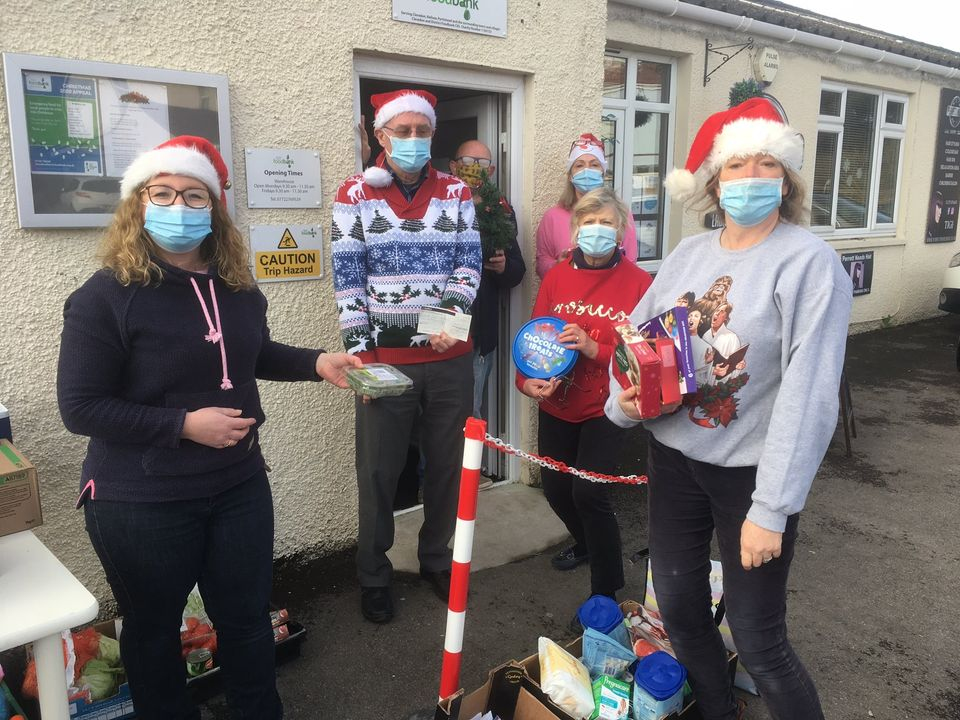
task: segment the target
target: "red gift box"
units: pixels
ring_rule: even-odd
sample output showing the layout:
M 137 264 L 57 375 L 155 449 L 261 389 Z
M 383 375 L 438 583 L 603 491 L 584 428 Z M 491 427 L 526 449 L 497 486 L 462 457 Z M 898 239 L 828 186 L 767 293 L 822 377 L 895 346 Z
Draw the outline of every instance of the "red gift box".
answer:
M 656 351 L 661 361 L 661 386 L 662 404 L 667 405 L 675 404 L 681 402 L 680 383 L 680 378 L 677 361 L 676 347 L 671 338 L 659 337 L 655 339 Z
M 647 419 L 659 416 L 661 405 L 662 364 L 660 357 L 647 341 L 636 333 L 636 329 L 627 322 L 616 327 L 620 335 L 620 340 L 615 355 L 613 366 L 615 376 L 623 388 L 637 387 L 636 405 L 641 418 Z

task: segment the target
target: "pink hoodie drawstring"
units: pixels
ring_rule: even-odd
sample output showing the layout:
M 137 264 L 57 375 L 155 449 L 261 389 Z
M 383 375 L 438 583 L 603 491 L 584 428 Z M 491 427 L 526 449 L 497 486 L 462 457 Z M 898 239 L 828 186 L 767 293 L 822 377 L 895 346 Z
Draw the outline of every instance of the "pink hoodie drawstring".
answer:
M 220 318 L 216 293 L 213 279 L 209 278 L 209 285 L 213 306 L 216 325 L 212 321 L 208 308 L 195 279 L 191 276 L 190 281 L 194 289 L 207 322 L 209 331 L 204 340 L 220 345 L 223 378 L 220 388 L 226 390 L 232 389 L 233 385 L 228 375 L 226 352 L 222 332 L 222 326 Z

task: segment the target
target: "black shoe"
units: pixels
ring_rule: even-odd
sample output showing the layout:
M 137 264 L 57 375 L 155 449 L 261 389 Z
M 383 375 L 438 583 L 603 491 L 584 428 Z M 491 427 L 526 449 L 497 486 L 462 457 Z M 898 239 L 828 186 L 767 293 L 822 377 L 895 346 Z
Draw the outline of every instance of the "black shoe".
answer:
M 428 571 L 421 569 L 420 576 L 430 584 L 436 596 L 444 603 L 448 603 L 450 591 L 451 575 L 451 570 L 433 571 Z
M 551 560 L 551 564 L 554 569 L 561 571 L 565 571 L 570 570 L 588 561 L 589 557 L 588 553 L 580 549 L 578 546 L 574 545 L 558 552 Z
M 369 621 L 376 623 L 386 623 L 394 618 L 394 609 L 389 587 L 361 587 L 361 610 L 364 617 Z

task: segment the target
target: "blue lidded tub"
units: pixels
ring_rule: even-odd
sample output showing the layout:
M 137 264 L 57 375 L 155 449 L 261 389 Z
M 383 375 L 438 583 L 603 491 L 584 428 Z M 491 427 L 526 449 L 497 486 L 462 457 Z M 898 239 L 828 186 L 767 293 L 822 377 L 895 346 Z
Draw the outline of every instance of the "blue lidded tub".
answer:
M 637 665 L 634 675 L 633 706 L 633 720 L 657 720 L 674 712 L 678 713 L 682 710 L 683 700 L 683 688 L 687 673 L 685 668 L 674 658 L 664 651 L 657 651 L 641 659 Z
M 527 378 L 547 380 L 556 377 L 561 377 L 568 373 L 576 362 L 579 355 L 578 351 L 565 347 L 557 339 L 567 322 L 555 317 L 544 316 L 532 319 L 522 326 L 514 339 L 512 353 L 514 362 L 519 372 Z

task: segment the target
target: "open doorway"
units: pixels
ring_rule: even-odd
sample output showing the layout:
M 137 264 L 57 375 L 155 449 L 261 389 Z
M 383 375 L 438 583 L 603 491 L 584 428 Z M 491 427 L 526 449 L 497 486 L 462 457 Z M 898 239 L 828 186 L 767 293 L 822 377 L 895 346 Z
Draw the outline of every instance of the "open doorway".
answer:
M 511 142 L 512 131 L 519 128 L 519 117 L 514 118 L 512 113 L 522 111 L 522 79 L 468 71 L 452 72 L 448 69 L 412 63 L 408 64 L 358 57 L 356 61 L 355 105 L 357 119 L 363 115 L 371 149 L 370 162 L 376 161 L 382 151 L 373 134 L 373 111 L 369 100 L 371 95 L 411 87 L 427 90 L 437 97 L 437 128 L 431 149 L 433 167 L 446 173 L 458 147 L 465 140 L 478 139 L 490 148 L 495 170 L 493 179 L 516 208 L 516 203 L 509 190 L 518 188 L 519 167 L 515 154 L 517 145 Z M 511 297 L 520 293 L 501 293 L 500 335 L 493 368 L 487 386 L 482 410 L 490 434 L 509 441 L 517 425 L 512 368 L 509 351 L 516 322 L 524 313 L 514 313 Z M 398 513 L 418 508 L 420 476 L 423 470 L 414 447 L 410 450 L 407 467 L 399 483 L 395 507 Z M 486 451 L 482 473 L 493 480 L 502 481 L 517 477 L 511 470 L 511 463 L 498 453 Z M 360 165 L 358 141 L 358 170 Z

